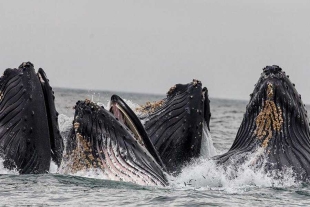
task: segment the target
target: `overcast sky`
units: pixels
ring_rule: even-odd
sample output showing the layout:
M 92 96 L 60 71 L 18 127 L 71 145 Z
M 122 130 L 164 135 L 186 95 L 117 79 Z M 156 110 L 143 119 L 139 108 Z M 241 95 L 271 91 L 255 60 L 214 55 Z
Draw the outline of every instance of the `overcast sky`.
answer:
M 167 0 L 30 0 L 24 1 L 0 0 L 0 59 L 2 70 L 11 67 L 16 67 L 23 61 L 32 61 L 36 68 L 44 68 L 53 86 L 74 88 L 137 92 L 164 93 L 175 83 L 188 83 L 194 78 L 201 80 L 208 88 L 211 97 L 247 99 L 259 77 L 263 67 L 274 64 L 281 66 L 290 75 L 305 103 L 310 103 L 310 0 Z

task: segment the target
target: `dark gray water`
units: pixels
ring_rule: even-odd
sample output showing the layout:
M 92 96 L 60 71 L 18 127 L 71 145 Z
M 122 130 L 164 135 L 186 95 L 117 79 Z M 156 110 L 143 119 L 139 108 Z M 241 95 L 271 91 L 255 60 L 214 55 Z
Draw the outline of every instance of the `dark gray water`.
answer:
M 222 169 L 216 169 L 214 163 L 201 158 L 184 169 L 182 174 L 175 178 L 169 178 L 170 186 L 165 188 L 139 186 L 132 184 L 105 180 L 98 174 L 90 172 L 82 172 L 77 176 L 58 174 L 55 169 L 51 168 L 54 173 L 46 175 L 18 175 L 14 172 L 5 170 L 0 166 L 0 200 L 0 206 L 18 206 L 23 205 L 46 206 L 133 206 L 256 206 L 305 206 L 310 205 L 310 185 L 303 183 L 296 183 L 289 171 L 281 181 L 274 180 L 263 172 L 255 172 L 245 166 L 241 167 L 235 179 L 228 179 Z M 211 99 L 212 118 L 211 123 L 211 131 L 213 142 L 219 153 L 227 151 L 230 147 L 240 125 L 247 102 L 243 101 Z M 72 108 L 77 100 L 87 98 L 106 105 L 110 97 L 113 93 L 107 92 L 61 89 L 55 89 L 56 101 L 56 106 L 60 114 L 60 128 L 65 131 L 71 124 L 74 111 Z M 116 93 L 125 99 L 130 106 L 134 107 L 147 101 L 156 101 L 165 96 L 124 93 Z

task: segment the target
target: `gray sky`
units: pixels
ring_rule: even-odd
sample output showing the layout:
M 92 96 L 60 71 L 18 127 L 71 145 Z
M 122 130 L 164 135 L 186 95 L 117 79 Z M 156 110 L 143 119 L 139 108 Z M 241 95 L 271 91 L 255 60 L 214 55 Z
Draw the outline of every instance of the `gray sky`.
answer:
M 194 78 L 201 80 L 209 89 L 211 97 L 247 99 L 252 91 L 264 66 L 275 64 L 280 65 L 290 75 L 305 103 L 310 103 L 310 0 L 167 0 L 23 0 L 0 0 L 0 62 L 3 70 L 9 67 L 17 67 L 22 61 L 32 61 L 36 68 L 44 68 L 53 86 L 89 89 L 159 93 L 165 93 L 174 83 L 188 83 Z

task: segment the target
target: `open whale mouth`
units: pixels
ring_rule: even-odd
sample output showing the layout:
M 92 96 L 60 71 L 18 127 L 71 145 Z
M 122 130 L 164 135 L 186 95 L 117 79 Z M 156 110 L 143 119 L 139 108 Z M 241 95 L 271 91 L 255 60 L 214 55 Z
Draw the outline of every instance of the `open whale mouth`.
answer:
M 152 143 L 145 130 L 144 127 L 139 119 L 131 109 L 124 101 L 123 99 L 116 95 L 111 96 L 110 110 L 109 111 L 121 122 L 127 126 L 134 135 L 135 139 L 150 152 L 150 153 L 162 168 L 166 171 L 166 168 L 153 144 Z
M 292 84 L 289 78 L 281 68 L 277 66 L 267 66 L 263 71 L 260 78 L 257 83 L 247 106 L 245 115 L 234 142 L 230 150 L 226 153 L 218 157 L 219 162 L 223 163 L 238 157 L 244 160 L 243 153 L 252 152 L 256 152 L 258 148 L 264 150 L 260 150 L 263 154 L 265 164 L 263 165 L 266 170 L 281 170 L 287 167 L 292 168 L 299 178 L 304 178 L 310 175 L 310 136 L 309 123 L 306 110 L 300 96 L 297 91 L 294 84 Z M 257 163 L 258 167 L 261 164 Z
M 114 94 L 111 98 L 110 107 L 110 111 L 116 118 L 127 126 L 133 133 L 138 142 L 143 146 L 145 146 L 145 145 L 142 134 L 141 136 L 141 133 L 143 133 L 141 126 L 139 126 L 140 122 L 139 119 L 135 119 L 136 116 L 135 115 L 129 107 L 119 96 L 115 95 Z

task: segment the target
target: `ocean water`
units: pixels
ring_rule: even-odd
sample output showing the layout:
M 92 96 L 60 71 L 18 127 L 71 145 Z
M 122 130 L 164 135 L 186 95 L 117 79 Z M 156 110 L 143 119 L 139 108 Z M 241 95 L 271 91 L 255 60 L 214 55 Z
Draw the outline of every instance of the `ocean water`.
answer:
M 290 170 L 284 173 L 281 180 L 272 179 L 269 175 L 264 172 L 251 170 L 246 164 L 241 166 L 234 178 L 228 178 L 224 170 L 215 166 L 213 162 L 203 156 L 188 165 L 178 177 L 169 177 L 170 187 L 150 187 L 140 186 L 129 183 L 111 181 L 103 179 L 100 173 L 87 171 L 78 173 L 74 175 L 64 175 L 58 172 L 55 166 L 51 165 L 51 174 L 41 175 L 20 175 L 16 172 L 6 170 L 0 163 L 0 206 L 110 206 L 285 206 L 310 206 L 310 184 L 296 182 Z M 211 154 L 219 154 L 228 150 L 231 146 L 243 117 L 247 101 L 211 99 L 211 109 L 212 115 L 210 128 L 211 128 L 212 141 L 204 144 L 211 149 L 212 142 L 215 148 Z M 64 89 L 55 88 L 56 106 L 60 114 L 59 118 L 60 128 L 64 136 L 72 123 L 74 112 L 73 107 L 76 101 L 87 98 L 106 106 L 113 92 Z M 116 93 L 126 100 L 129 105 L 133 108 L 148 101 L 154 101 L 162 99 L 165 95 L 155 95 L 128 93 Z

